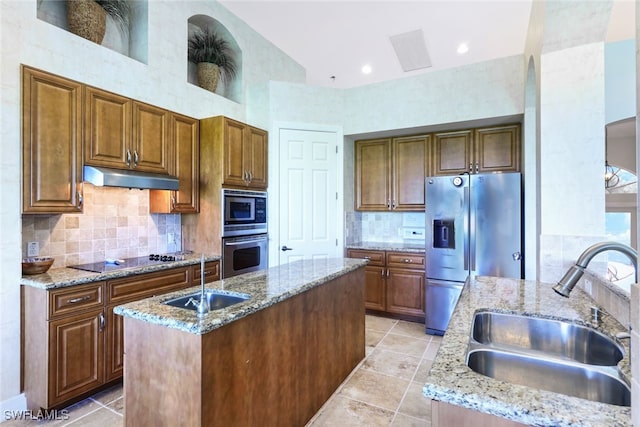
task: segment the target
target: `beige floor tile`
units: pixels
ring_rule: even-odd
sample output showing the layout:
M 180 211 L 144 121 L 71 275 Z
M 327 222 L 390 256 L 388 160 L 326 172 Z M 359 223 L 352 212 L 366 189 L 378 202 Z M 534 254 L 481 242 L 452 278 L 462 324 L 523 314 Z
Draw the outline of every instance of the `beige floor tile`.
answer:
M 118 414 L 123 415 L 124 413 L 124 401 L 123 397 L 120 397 L 120 398 L 113 401 L 109 403 L 106 407 L 118 413 Z
M 429 341 L 431 336 L 425 333 L 425 328 L 424 323 L 411 322 L 405 321 L 399 321 L 390 331 L 390 333 L 402 335 L 410 336 L 417 339 Z
M 346 382 L 340 392 L 340 395 L 389 410 L 396 411 L 406 390 L 410 383 L 406 380 L 392 377 L 369 370 L 360 369 Z
M 431 427 L 431 420 L 423 420 L 415 418 L 402 414 L 398 413 L 394 419 L 393 423 L 390 425 L 393 427 Z
M 371 329 L 366 329 L 365 332 L 365 346 L 368 347 L 376 347 L 385 335 L 387 333 L 378 331 Z
M 99 403 L 106 405 L 122 397 L 123 395 L 123 387 L 122 383 L 112 387 L 95 394 L 91 398 Z
M 386 333 L 394 326 L 396 325 L 398 321 L 393 319 L 388 319 L 388 318 L 366 315 L 365 318 L 365 326 L 366 328 Z
M 109 409 L 103 407 L 102 408 L 66 425 L 73 427 L 122 427 L 124 424 L 123 416 L 116 413 Z
M 415 376 L 412 380 L 419 383 L 426 383 L 429 372 L 433 363 L 433 360 L 424 358 L 421 362 L 418 368 Z
M 363 368 L 386 374 L 395 377 L 410 380 L 412 380 L 420 363 L 421 359 L 417 357 L 385 350 L 381 348 L 377 348 L 367 358 L 363 364 Z
M 346 427 L 360 427 L 364 426 L 379 427 L 385 427 L 390 426 L 394 416 L 394 412 L 373 406 L 341 396 L 335 396 L 311 422 L 306 426 L 311 427 L 333 427 L 337 426 Z
M 440 346 L 440 342 L 438 341 L 431 340 L 423 356 L 425 359 L 434 360 L 436 356 L 438 350 Z
M 424 420 L 430 420 L 431 416 L 431 400 L 425 397 L 422 393 L 423 384 L 415 382 L 412 382 L 408 388 L 407 392 L 402 401 L 398 410 L 398 412 L 416 418 Z
M 388 333 L 379 344 L 377 348 L 382 348 L 393 351 L 406 354 L 413 356 L 422 358 L 429 343 L 429 341 L 414 339 L 416 338 Z

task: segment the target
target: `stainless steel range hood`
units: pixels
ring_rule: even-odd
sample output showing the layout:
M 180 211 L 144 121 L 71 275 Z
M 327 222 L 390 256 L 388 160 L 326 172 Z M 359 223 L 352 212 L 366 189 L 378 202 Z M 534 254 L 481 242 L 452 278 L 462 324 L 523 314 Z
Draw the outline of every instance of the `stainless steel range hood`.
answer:
M 97 186 L 103 186 L 146 189 L 173 190 L 178 190 L 179 186 L 179 180 L 174 176 L 127 170 L 122 170 L 100 167 L 88 166 L 84 166 L 84 181 L 85 181 Z

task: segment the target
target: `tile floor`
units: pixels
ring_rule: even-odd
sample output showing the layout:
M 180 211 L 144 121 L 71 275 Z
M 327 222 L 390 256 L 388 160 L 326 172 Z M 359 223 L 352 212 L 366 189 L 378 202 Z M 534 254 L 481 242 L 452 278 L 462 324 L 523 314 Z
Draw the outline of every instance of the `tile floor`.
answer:
M 440 337 L 426 335 L 422 324 L 366 315 L 366 351 L 365 358 L 342 384 L 308 424 L 307 427 L 361 426 L 374 427 L 392 426 L 397 427 L 430 426 L 430 401 L 422 395 L 422 387 L 441 341 Z M 27 421 L 12 420 L 2 423 L 2 427 L 27 426 L 119 427 L 123 426 L 123 405 L 122 388 L 120 385 L 101 392 L 67 408 L 68 416 L 45 422 L 35 420 Z

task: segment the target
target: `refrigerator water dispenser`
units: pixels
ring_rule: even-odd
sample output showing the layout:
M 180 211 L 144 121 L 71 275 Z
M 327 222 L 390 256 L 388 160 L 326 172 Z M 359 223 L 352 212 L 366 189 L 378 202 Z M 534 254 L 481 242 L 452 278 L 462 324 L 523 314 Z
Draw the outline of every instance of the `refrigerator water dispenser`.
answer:
M 454 219 L 433 219 L 433 248 L 455 249 L 455 234 Z

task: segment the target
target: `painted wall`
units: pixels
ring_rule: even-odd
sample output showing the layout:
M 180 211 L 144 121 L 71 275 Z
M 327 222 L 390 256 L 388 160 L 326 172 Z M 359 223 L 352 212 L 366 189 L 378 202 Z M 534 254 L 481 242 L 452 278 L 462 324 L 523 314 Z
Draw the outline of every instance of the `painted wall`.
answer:
M 0 158 L 0 174 L 3 202 L 0 208 L 0 343 L 0 409 L 22 409 L 24 404 L 19 385 L 19 300 L 20 260 L 22 256 L 22 219 L 20 213 L 21 146 L 20 125 L 20 67 L 21 63 L 171 110 L 191 117 L 200 118 L 222 114 L 264 128 L 268 127 L 267 116 L 256 114 L 245 103 L 260 101 L 256 94 L 271 80 L 302 82 L 306 79 L 303 68 L 215 1 L 149 1 L 148 6 L 148 46 L 146 64 L 81 38 L 37 18 L 37 0 L 0 1 L 0 35 L 2 42 L 2 59 L 0 71 L 2 89 L 0 95 L 1 117 L 0 135 L 4 154 Z M 221 22 L 236 37 L 236 41 L 244 53 L 243 70 L 243 95 L 240 104 L 215 95 L 187 82 L 188 65 L 186 59 L 188 17 L 198 14 L 209 15 Z M 72 236 L 84 233 L 105 232 L 113 227 L 100 227 L 86 217 L 78 218 L 62 215 L 55 218 L 25 219 L 24 238 L 44 239 L 41 248 L 55 250 L 67 238 L 74 242 L 68 246 L 78 248 L 78 256 L 92 252 Z M 154 223 L 154 218 L 145 214 L 139 218 L 135 220 L 145 222 L 146 233 L 163 232 Z M 176 225 L 174 218 L 155 219 L 157 223 Z M 134 233 L 130 228 L 120 233 Z M 149 247 L 158 245 L 147 240 Z M 52 242 L 52 236 L 63 241 Z
M 636 87 L 635 64 L 635 40 L 631 39 L 612 43 L 607 43 L 605 47 L 605 117 L 606 123 L 609 123 L 635 116 L 636 107 L 635 92 L 629 89 Z

